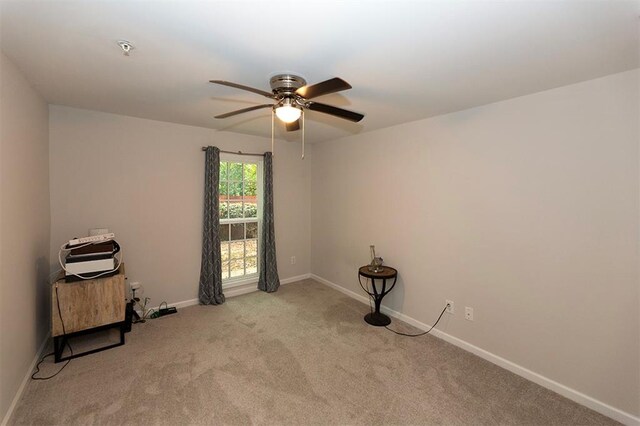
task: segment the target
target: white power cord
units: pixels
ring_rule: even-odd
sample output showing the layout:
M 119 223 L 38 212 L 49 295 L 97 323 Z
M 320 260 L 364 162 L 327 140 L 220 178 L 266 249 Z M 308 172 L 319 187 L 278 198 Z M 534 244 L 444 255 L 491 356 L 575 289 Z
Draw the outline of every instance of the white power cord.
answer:
M 90 276 L 80 275 L 82 274 L 69 273 L 67 269 L 65 264 L 62 259 L 62 252 L 69 252 L 72 250 L 98 243 L 103 243 L 106 241 L 111 241 L 112 239 L 96 242 L 91 242 L 71 247 L 67 247 L 67 243 L 63 244 L 60 248 L 58 256 L 59 263 L 63 271 L 65 271 L 66 275 L 72 275 L 82 279 L 94 279 L 99 277 L 105 275 L 109 274 L 118 270 L 123 261 L 123 254 L 122 249 L 113 256 L 117 261 L 117 265 L 111 270 L 105 271 L 95 275 Z M 119 252 L 120 256 L 117 256 Z

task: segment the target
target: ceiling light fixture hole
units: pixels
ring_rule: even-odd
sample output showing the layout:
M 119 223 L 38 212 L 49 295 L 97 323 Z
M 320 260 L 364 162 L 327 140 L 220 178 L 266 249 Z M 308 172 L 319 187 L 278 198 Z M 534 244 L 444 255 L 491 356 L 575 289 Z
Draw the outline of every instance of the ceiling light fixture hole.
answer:
M 130 42 L 125 40 L 121 40 L 117 41 L 117 43 L 122 50 L 125 56 L 129 56 L 130 52 L 134 49 L 135 49 L 134 45 Z

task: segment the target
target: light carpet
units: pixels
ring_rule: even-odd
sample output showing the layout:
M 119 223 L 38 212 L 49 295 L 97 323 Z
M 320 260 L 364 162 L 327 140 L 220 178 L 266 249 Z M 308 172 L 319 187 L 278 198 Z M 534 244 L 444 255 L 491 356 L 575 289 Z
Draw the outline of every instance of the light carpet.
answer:
M 274 294 L 257 292 L 229 299 L 222 306 L 196 306 L 180 309 L 177 314 L 135 325 L 124 346 L 74 360 L 60 375 L 48 381 L 30 381 L 9 424 L 270 424 L 307 425 L 314 424 L 367 425 L 375 424 L 444 424 L 448 425 L 493 424 L 570 425 L 610 424 L 614 421 L 435 337 L 407 338 L 366 324 L 362 319 L 368 307 L 311 279 L 283 286 Z M 42 374 L 54 373 L 61 365 L 48 361 L 43 364 Z M 394 319 L 393 326 L 408 331 L 416 330 Z

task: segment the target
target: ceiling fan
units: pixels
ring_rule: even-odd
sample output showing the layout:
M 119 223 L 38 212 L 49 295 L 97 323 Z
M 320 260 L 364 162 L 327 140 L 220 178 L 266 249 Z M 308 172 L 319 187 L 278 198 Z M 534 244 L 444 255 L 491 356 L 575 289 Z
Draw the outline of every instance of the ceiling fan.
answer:
M 333 106 L 310 100 L 328 94 L 350 89 L 353 87 L 341 78 L 334 78 L 309 86 L 302 77 L 290 74 L 277 74 L 270 79 L 271 92 L 266 91 L 223 80 L 210 80 L 210 82 L 252 92 L 263 96 L 272 99 L 273 103 L 262 104 L 215 116 L 217 120 L 264 108 L 272 108 L 278 118 L 285 123 L 287 131 L 295 131 L 300 129 L 300 117 L 304 118 L 303 110 L 307 109 L 327 114 L 354 122 L 358 122 L 365 118 L 363 114 L 358 113 Z

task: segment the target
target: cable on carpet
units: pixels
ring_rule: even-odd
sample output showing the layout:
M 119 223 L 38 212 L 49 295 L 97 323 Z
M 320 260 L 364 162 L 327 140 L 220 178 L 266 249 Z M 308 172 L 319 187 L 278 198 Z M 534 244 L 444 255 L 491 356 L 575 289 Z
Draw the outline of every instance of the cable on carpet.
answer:
M 32 380 L 48 380 L 56 376 L 65 369 L 72 359 L 68 359 L 64 365 L 54 374 L 50 376 L 44 377 L 35 377 L 40 371 L 40 366 L 45 359 L 50 356 L 55 355 L 55 346 L 54 351 L 45 355 L 39 360 L 31 377 Z M 57 309 L 61 323 L 63 331 L 63 337 L 70 351 L 71 355 L 73 355 L 73 350 L 69 342 L 66 338 L 66 331 L 64 323 L 62 316 L 61 311 L 58 294 L 58 288 L 56 284 L 55 288 Z
M 443 309 L 441 313 L 435 323 L 429 329 L 429 330 L 416 334 L 410 334 L 399 332 L 390 328 L 388 327 L 390 326 L 385 326 L 386 329 L 398 335 L 409 337 L 417 337 L 425 335 L 431 332 L 436 325 L 437 325 L 449 306 L 449 304 L 447 304 Z

